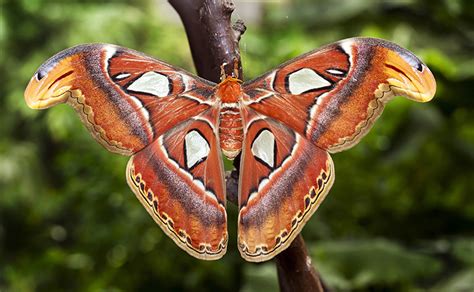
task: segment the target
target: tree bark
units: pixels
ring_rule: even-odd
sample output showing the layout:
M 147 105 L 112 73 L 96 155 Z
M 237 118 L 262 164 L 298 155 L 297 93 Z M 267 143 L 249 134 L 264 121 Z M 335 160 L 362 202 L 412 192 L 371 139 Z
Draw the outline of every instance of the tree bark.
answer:
M 224 70 L 228 75 L 232 75 L 234 68 L 234 62 L 238 61 L 239 78 L 243 79 L 238 42 L 241 34 L 246 30 L 242 23 L 233 28 L 231 24 L 231 15 L 235 7 L 232 1 L 228 0 L 169 0 L 169 2 L 178 13 L 183 23 L 188 39 L 190 45 L 191 51 L 198 75 L 208 80 L 219 83 L 221 75 L 221 66 L 224 65 Z
M 287 249 L 275 257 L 279 284 L 281 291 L 327 291 L 323 285 L 317 272 L 312 264 L 312 260 L 308 253 L 303 237 L 299 234 Z
M 195 65 L 199 76 L 211 81 L 218 83 L 221 77 L 221 65 L 228 76 L 234 72 L 234 63 L 238 64 L 238 78 L 243 80 L 239 44 L 240 36 L 245 32 L 245 26 L 242 21 L 237 21 L 232 27 L 231 20 L 231 15 L 235 7 L 231 0 L 169 0 L 169 2 L 179 14 L 185 28 Z M 298 235 L 288 248 L 275 257 L 279 283 L 281 291 L 324 291 L 319 277 L 313 266 L 302 236 Z M 237 169 L 226 175 L 227 197 L 234 205 L 238 203 L 239 157 L 233 162 Z

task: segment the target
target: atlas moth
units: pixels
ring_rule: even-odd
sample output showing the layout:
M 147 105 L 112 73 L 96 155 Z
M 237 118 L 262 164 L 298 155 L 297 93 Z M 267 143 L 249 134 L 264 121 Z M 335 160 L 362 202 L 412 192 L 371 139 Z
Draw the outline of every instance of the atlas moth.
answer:
M 434 96 L 436 85 L 432 73 L 414 54 L 391 42 L 372 38 L 351 38 L 328 45 L 295 58 L 251 81 L 243 82 L 236 76 L 224 76 L 220 83 L 216 84 L 136 51 L 109 44 L 86 44 L 67 49 L 55 55 L 38 68 L 25 91 L 25 100 L 30 108 L 41 109 L 65 102 L 75 109 L 93 137 L 109 151 L 131 156 L 126 171 L 127 182 L 147 211 L 163 230 L 178 246 L 199 259 L 214 260 L 224 256 L 228 242 L 224 169 L 221 151 L 229 160 L 241 155 L 238 201 L 238 247 L 245 260 L 258 262 L 270 259 L 287 248 L 325 198 L 334 181 L 334 167 L 330 154 L 353 147 L 368 132 L 388 101 L 397 94 L 419 102 L 427 102 Z

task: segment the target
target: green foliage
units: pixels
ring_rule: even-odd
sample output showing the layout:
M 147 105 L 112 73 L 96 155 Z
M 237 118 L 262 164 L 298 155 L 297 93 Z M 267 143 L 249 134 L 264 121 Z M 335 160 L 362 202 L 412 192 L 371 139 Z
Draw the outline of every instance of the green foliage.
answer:
M 353 149 L 333 156 L 336 169 L 336 182 L 329 196 L 302 232 L 313 255 L 313 262 L 326 282 L 336 290 L 388 290 L 433 289 L 439 291 L 470 291 L 474 286 L 474 182 L 474 58 L 474 2 L 465 0 L 447 1 L 424 1 L 420 0 L 386 1 L 363 0 L 351 1 L 310 0 L 265 4 L 260 24 L 250 24 L 241 41 L 244 68 L 247 79 L 255 77 L 292 57 L 338 39 L 360 35 L 387 38 L 408 48 L 424 59 L 438 80 L 438 93 L 430 104 L 418 104 L 402 99 L 392 101 L 369 135 Z M 23 291 L 105 290 L 122 291 L 149 290 L 168 290 L 269 291 L 278 287 L 273 263 L 258 265 L 243 262 L 236 249 L 236 207 L 228 205 L 230 241 L 227 256 L 216 262 L 205 262 L 193 259 L 182 251 L 156 226 L 126 185 L 124 175 L 127 158 L 108 153 L 92 139 L 71 109 L 66 106 L 60 106 L 41 112 L 28 109 L 23 101 L 23 91 L 29 79 L 39 65 L 56 52 L 79 43 L 92 42 L 109 42 L 136 49 L 192 71 L 192 61 L 184 32 L 179 24 L 165 22 L 152 0 L 118 1 L 83 0 L 79 1 L 1 0 L 0 28 L 0 290 Z
M 469 270 L 463 270 L 457 273 L 448 280 L 444 282 L 440 285 L 436 286 L 433 290 L 438 291 L 467 291 L 465 292 L 471 291 L 474 286 L 474 268 Z
M 249 265 L 245 270 L 245 277 L 246 281 L 241 290 L 243 292 L 250 292 L 273 291 L 278 291 L 278 282 L 276 270 L 272 263 L 265 263 L 258 265 Z
M 422 279 L 435 274 L 439 272 L 441 267 L 439 260 L 411 251 L 406 250 L 397 244 L 386 240 L 374 239 L 361 241 L 325 242 L 319 242 L 313 253 L 320 272 L 325 275 L 325 279 L 330 287 L 343 290 L 356 289 L 362 289 L 368 287 L 380 289 L 391 287 L 401 289 L 414 288 L 413 283 L 418 279 Z

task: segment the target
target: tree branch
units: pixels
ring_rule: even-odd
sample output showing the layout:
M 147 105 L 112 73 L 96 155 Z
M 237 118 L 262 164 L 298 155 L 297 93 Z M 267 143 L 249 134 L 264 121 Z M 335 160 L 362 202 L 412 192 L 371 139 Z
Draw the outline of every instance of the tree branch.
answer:
M 275 257 L 276 264 L 280 289 L 282 291 L 327 291 L 323 285 L 317 272 L 312 264 L 311 258 L 308 253 L 303 237 L 299 234 L 287 249 Z
M 233 74 L 235 60 L 238 62 L 239 78 L 243 79 L 238 41 L 246 29 L 243 21 L 239 20 L 232 27 L 231 22 L 231 15 L 234 9 L 234 3 L 230 0 L 168 0 L 178 13 L 184 25 L 190 46 L 194 62 L 199 76 L 214 82 L 220 82 L 222 64 L 227 75 Z M 302 236 L 298 235 L 291 245 L 284 251 L 277 255 L 275 259 L 281 291 L 324 291 L 318 275 L 313 267 Z M 226 175 L 227 199 L 238 205 L 239 157 L 233 162 L 236 169 Z
M 242 22 L 233 29 L 231 25 L 231 15 L 235 7 L 232 1 L 228 0 L 169 0 L 169 2 L 178 13 L 184 25 L 190 46 L 194 62 L 199 76 L 216 83 L 220 81 L 221 73 L 220 66 L 225 63 L 224 70 L 228 75 L 232 75 L 234 68 L 234 61 L 238 60 L 239 78 L 243 79 L 238 42 L 242 33 L 246 30 Z

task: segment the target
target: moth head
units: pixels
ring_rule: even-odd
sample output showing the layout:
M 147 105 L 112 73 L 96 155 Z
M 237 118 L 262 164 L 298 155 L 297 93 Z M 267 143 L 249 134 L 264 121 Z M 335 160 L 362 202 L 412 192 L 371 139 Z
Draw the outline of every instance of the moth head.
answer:
M 412 100 L 420 102 L 428 102 L 434 97 L 436 90 L 436 83 L 433 75 L 427 66 L 412 53 L 400 47 L 396 46 L 391 48 L 386 48 L 385 51 L 386 56 L 384 62 L 384 71 L 387 75 L 387 81 L 391 89 L 394 94 L 404 96 Z
M 41 109 L 48 108 L 57 104 L 60 103 L 66 102 L 71 93 L 72 82 L 76 78 L 76 74 L 70 65 L 74 57 L 70 57 L 58 60 L 54 57 L 40 66 L 37 71 L 31 79 L 24 93 L 26 104 L 33 109 Z

